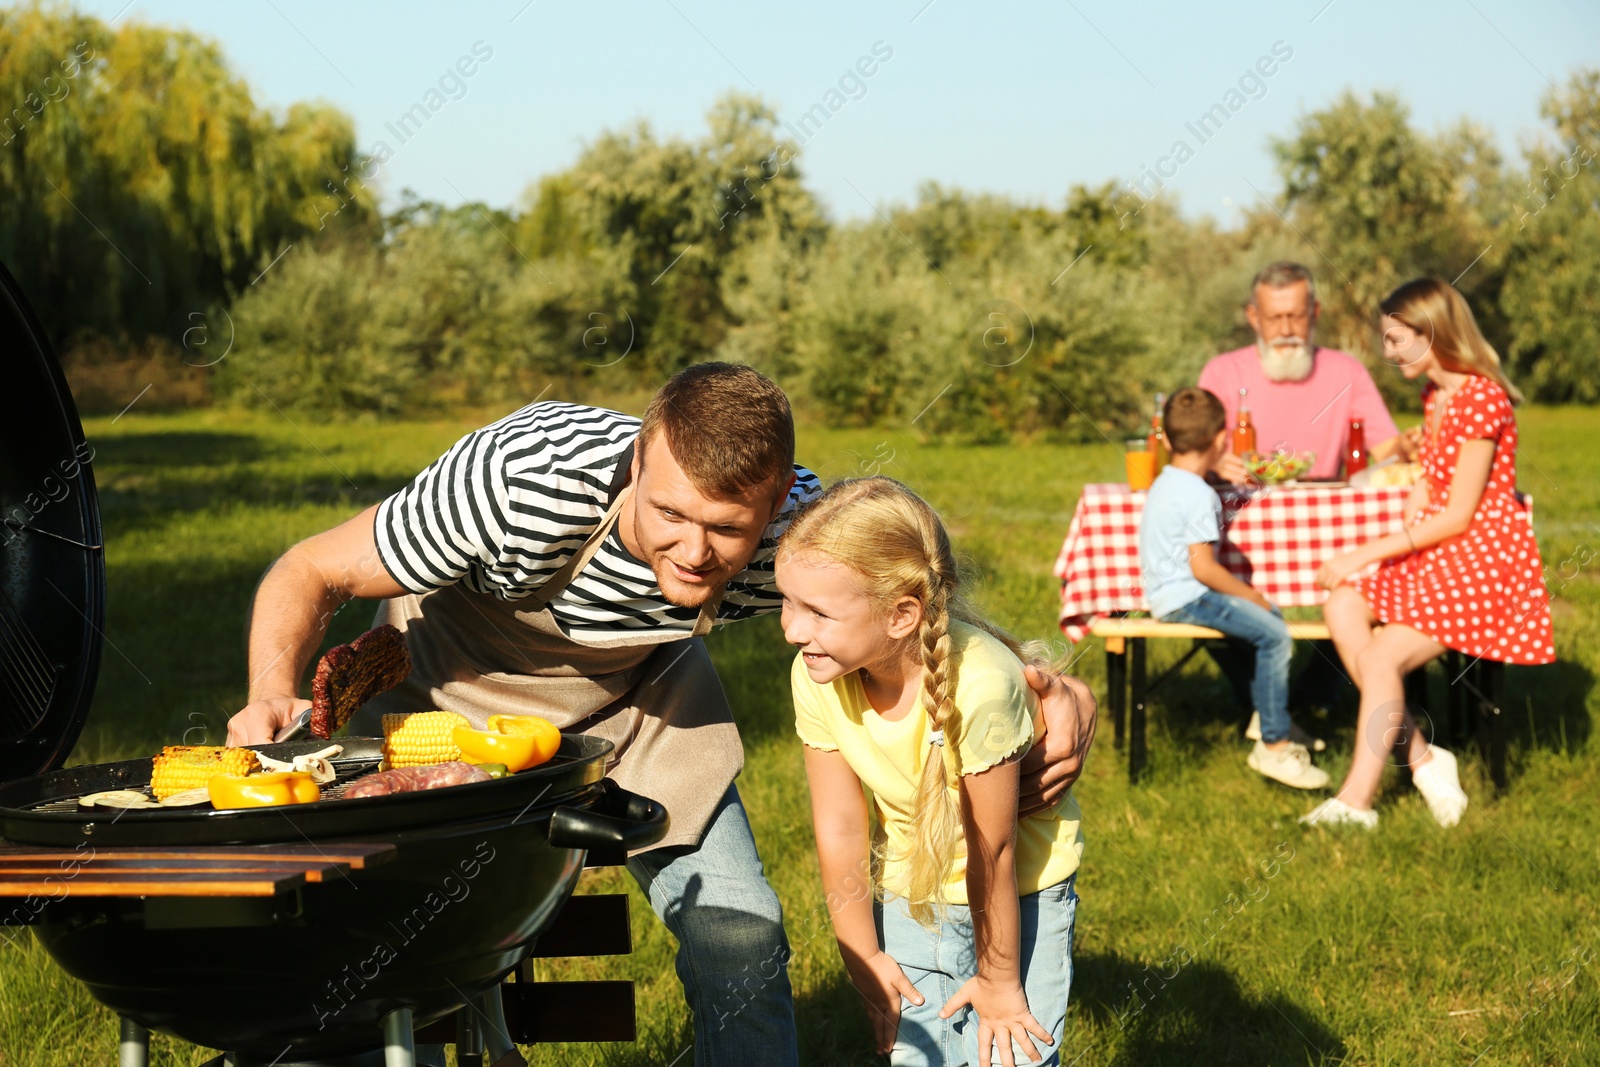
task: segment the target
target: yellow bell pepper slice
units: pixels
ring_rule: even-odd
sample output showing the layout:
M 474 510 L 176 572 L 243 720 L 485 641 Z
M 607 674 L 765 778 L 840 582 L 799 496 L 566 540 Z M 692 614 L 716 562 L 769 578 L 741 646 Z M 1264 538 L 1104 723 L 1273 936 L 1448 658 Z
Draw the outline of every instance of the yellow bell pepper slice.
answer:
M 534 766 L 545 762 L 554 756 L 560 745 L 561 737 L 559 729 L 546 719 L 538 716 L 531 716 L 496 714 L 489 717 L 487 727 L 490 732 L 513 736 L 526 736 L 535 738 L 537 742 L 537 756 Z
M 451 737 L 466 762 L 480 764 L 503 764 L 509 772 L 515 773 L 543 763 L 550 759 L 559 743 L 559 731 L 546 722 L 547 731 L 524 733 L 502 732 L 494 729 L 481 731 L 465 727 L 455 727 Z
M 217 775 L 208 780 L 207 787 L 213 807 L 219 809 L 283 805 L 314 802 L 320 798 L 320 789 L 309 772 L 285 771 L 242 776 Z

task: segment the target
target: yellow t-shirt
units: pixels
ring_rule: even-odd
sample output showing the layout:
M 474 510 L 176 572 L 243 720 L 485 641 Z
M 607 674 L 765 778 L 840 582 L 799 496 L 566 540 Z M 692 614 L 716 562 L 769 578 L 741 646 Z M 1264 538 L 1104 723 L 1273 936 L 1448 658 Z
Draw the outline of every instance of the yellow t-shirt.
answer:
M 839 751 L 869 791 L 888 846 L 881 878 L 886 891 L 902 895 L 907 873 L 902 857 L 910 840 L 917 785 L 930 752 L 952 760 L 957 774 L 974 774 L 1024 752 L 1043 731 L 1042 713 L 1016 656 L 1000 640 L 970 624 L 953 621 L 950 628 L 957 679 L 955 702 L 960 726 L 947 729 L 944 749 L 929 744 L 932 722 L 921 701 L 899 721 L 887 722 L 871 707 L 856 671 L 825 686 L 813 682 L 797 654 L 791 673 L 797 732 L 804 743 L 821 751 Z M 1054 809 L 1019 821 L 1016 842 L 1016 873 L 1019 893 L 1025 896 L 1061 882 L 1078 868 L 1083 848 L 1080 810 L 1070 791 Z M 955 858 L 945 889 L 945 900 L 952 904 L 967 904 L 964 846 Z M 951 785 L 951 800 L 959 804 L 958 787 Z

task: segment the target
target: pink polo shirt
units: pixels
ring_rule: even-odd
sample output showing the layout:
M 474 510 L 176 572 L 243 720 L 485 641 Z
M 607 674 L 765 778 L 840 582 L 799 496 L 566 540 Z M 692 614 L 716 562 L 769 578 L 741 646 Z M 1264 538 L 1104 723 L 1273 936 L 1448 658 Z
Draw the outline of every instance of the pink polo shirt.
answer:
M 1257 451 L 1265 453 L 1281 448 L 1314 452 L 1317 457 L 1309 478 L 1335 478 L 1340 470 L 1350 420 L 1361 419 L 1368 448 L 1393 439 L 1399 432 L 1366 368 L 1357 358 L 1345 352 L 1319 347 L 1314 351 L 1312 375 L 1302 381 L 1274 382 L 1265 377 L 1254 345 L 1212 357 L 1201 373 L 1198 385 L 1214 394 L 1224 403 L 1230 428 L 1236 423 L 1240 387 L 1247 389 L 1246 403 L 1256 430 Z

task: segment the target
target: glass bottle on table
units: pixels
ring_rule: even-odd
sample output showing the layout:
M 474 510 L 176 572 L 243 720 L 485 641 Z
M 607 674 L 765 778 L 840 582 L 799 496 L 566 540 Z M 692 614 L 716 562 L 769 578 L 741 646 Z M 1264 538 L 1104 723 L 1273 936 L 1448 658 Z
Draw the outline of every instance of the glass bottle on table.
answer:
M 1157 475 L 1170 459 L 1170 449 L 1165 437 L 1162 416 L 1165 400 L 1165 394 L 1156 393 L 1155 408 L 1151 422 L 1151 429 L 1146 439 L 1146 450 L 1154 456 L 1152 463 Z
M 1345 455 L 1345 478 L 1348 479 L 1367 468 L 1369 459 L 1364 440 L 1364 428 L 1361 420 L 1351 420 L 1349 424 Z
M 1242 458 L 1256 452 L 1256 435 L 1247 404 L 1247 389 L 1242 387 L 1239 391 L 1239 403 L 1236 424 L 1233 430 L 1231 443 L 1233 453 Z

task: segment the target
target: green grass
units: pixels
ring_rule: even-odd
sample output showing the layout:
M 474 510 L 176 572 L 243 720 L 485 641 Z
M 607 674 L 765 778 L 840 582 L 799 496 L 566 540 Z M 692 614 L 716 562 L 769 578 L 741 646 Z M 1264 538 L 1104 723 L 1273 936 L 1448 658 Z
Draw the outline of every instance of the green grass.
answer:
M 1593 447 L 1600 415 L 1593 409 L 1524 409 L 1521 486 L 1536 497 L 1536 527 L 1555 590 L 1557 665 L 1508 671 L 1512 783 L 1505 797 L 1492 797 L 1475 754 L 1462 754 L 1472 809 L 1456 831 L 1441 831 L 1397 775 L 1381 800 L 1382 824 L 1376 835 L 1306 833 L 1294 823 L 1310 799 L 1263 783 L 1246 769 L 1225 684 L 1198 659 L 1154 708 L 1148 781 L 1130 789 L 1106 727 L 1079 788 L 1087 841 L 1066 1048 L 1082 1064 L 1570 1064 L 1600 1061 L 1592 1036 L 1600 1030 L 1600 872 L 1595 670 L 1600 643 L 1600 453 Z M 92 717 L 74 759 L 82 763 L 139 754 L 180 738 L 218 742 L 244 691 L 243 622 L 258 574 L 286 546 L 390 492 L 482 417 L 432 423 L 292 425 L 280 416 L 206 411 L 90 420 L 109 549 L 108 641 Z M 919 443 L 912 434 L 802 428 L 802 457 L 829 478 L 880 469 L 922 490 L 944 513 L 976 578 L 976 597 L 998 621 L 1029 637 L 1055 638 L 1053 560 L 1083 482 L 1117 479 L 1121 460 L 1113 445 L 961 448 Z M 799 748 L 788 721 L 787 652 L 770 618 L 711 638 L 749 754 L 741 786 L 770 876 L 786 907 L 804 1063 L 870 1064 L 865 1022 L 840 969 L 818 890 Z M 49 1066 L 111 1061 L 116 1025 L 26 937 L 0 950 L 0 1064 Z M 541 977 L 630 977 L 638 983 L 642 1039 L 633 1046 L 546 1046 L 529 1051 L 533 1064 L 670 1064 L 692 1037 L 671 963 L 673 944 L 624 875 L 589 875 L 592 888 L 633 891 L 636 949 L 631 957 L 541 965 Z M 1352 739 L 1349 699 L 1332 713 L 1329 770 L 1341 776 Z M 370 608 L 352 605 L 336 618 L 331 640 L 346 640 L 366 627 Z M 1103 665 L 1096 649 L 1080 645 L 1074 670 L 1103 693 Z M 199 1064 L 206 1053 L 158 1038 L 157 1064 Z M 1156 667 L 1179 651 L 1158 649 Z

